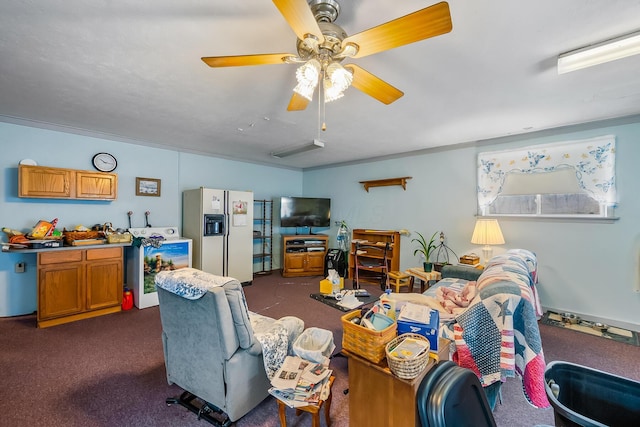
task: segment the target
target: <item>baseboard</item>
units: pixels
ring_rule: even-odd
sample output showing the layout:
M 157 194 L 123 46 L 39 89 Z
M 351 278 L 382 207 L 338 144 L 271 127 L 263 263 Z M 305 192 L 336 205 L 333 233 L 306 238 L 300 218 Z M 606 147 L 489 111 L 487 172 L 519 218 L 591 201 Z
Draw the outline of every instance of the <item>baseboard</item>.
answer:
M 543 311 L 552 311 L 558 313 L 570 312 L 579 316 L 580 318 L 590 322 L 597 322 L 617 327 L 634 331 L 640 332 L 640 324 L 615 320 L 592 315 L 554 307 L 543 306 Z

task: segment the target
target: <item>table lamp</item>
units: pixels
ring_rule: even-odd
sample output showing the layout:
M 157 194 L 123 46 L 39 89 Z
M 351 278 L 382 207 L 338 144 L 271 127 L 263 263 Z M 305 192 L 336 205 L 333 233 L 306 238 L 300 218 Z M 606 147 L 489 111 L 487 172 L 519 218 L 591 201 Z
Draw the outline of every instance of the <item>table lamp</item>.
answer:
M 477 219 L 471 240 L 472 244 L 484 245 L 482 249 L 483 255 L 483 266 L 492 257 L 493 249 L 490 245 L 504 244 L 505 241 L 498 222 L 496 219 Z

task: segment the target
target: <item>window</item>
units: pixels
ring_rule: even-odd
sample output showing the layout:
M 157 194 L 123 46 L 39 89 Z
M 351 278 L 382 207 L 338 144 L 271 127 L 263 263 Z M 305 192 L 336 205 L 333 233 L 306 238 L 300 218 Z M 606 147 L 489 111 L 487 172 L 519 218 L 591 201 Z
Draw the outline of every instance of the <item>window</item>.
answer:
M 593 139 L 563 143 L 556 143 L 536 146 L 515 150 L 481 153 L 478 157 L 478 207 L 480 215 L 602 217 L 612 217 L 616 203 L 615 180 L 615 136 L 604 136 Z

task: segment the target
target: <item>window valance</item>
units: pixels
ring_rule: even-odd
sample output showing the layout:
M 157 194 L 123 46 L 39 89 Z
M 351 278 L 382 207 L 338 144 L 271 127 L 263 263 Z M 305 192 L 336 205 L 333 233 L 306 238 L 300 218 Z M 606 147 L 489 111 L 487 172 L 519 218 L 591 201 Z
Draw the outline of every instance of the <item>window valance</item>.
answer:
M 607 135 L 590 139 L 559 143 L 555 143 L 526 147 L 515 150 L 508 150 L 480 153 L 477 162 L 478 185 L 477 190 L 480 213 L 484 215 L 487 209 L 503 191 L 506 177 L 510 174 L 536 174 L 557 172 L 569 170 L 571 175 L 575 174 L 578 187 L 604 207 L 615 207 L 617 202 L 615 184 L 615 136 Z

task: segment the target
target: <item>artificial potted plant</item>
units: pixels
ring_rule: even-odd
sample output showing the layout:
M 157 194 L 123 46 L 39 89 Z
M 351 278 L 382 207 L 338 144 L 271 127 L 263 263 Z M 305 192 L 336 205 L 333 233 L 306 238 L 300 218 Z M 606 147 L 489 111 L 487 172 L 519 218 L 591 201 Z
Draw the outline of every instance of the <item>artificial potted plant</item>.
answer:
M 424 272 L 431 272 L 433 268 L 433 264 L 430 259 L 433 250 L 436 249 L 436 245 L 434 244 L 435 238 L 438 232 L 436 230 L 428 242 L 422 234 L 418 232 L 415 232 L 420 236 L 411 240 L 417 242 L 419 246 L 418 248 L 414 250 L 414 256 L 420 253 L 422 258 L 424 256 Z

